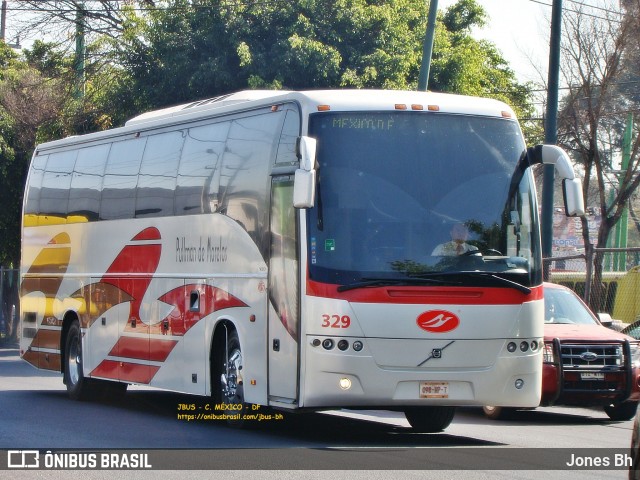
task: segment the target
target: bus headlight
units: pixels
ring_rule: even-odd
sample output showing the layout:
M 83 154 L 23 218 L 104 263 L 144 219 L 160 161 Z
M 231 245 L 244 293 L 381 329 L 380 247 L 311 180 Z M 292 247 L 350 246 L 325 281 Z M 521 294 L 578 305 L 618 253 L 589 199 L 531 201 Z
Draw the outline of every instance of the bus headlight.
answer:
M 323 340 L 322 345 L 324 349 L 329 350 L 333 349 L 335 342 L 331 339 L 328 338 Z
M 346 377 L 344 377 L 339 380 L 339 387 L 343 390 L 349 390 L 351 387 L 352 383 L 350 379 Z

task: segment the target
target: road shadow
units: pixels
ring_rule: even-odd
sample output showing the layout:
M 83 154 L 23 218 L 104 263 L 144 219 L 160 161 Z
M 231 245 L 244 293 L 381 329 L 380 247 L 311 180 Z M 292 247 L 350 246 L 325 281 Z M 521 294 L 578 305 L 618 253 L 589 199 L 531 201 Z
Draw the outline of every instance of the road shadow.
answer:
M 0 342 L 0 358 L 6 358 L 15 357 L 18 361 L 19 359 L 19 350 L 13 345 L 7 346 L 3 346 Z
M 488 446 L 499 446 L 504 444 L 470 437 L 449 434 L 445 432 L 430 434 L 416 433 L 410 428 L 373 420 L 331 415 L 326 413 L 316 412 L 288 413 L 261 407 L 257 411 L 264 417 L 263 421 L 246 422 L 242 429 L 278 440 L 277 444 L 288 443 L 300 445 L 316 445 L 321 444 L 334 446 L 338 443 L 341 447 L 400 448 L 422 446 L 465 446 L 469 447 Z M 155 390 L 132 390 L 121 396 L 106 396 L 92 401 L 129 411 L 155 415 L 180 422 L 178 414 L 200 413 L 204 415 L 214 413 L 219 415 L 226 412 L 216 411 L 214 402 L 208 398 Z M 237 430 L 222 420 L 214 422 L 196 419 L 189 422 L 190 426 L 201 425 L 207 428 Z M 183 410 L 184 405 L 193 410 Z
M 547 407 L 543 410 L 539 409 L 532 409 L 514 410 L 510 412 L 506 419 L 492 420 L 486 418 L 481 408 L 464 408 L 465 413 L 471 417 L 476 417 L 484 420 L 488 423 L 523 425 L 538 425 L 561 426 L 586 425 L 606 425 L 620 423 L 624 421 L 614 421 L 604 416 L 597 416 L 603 411 L 600 409 L 593 409 L 593 415 L 583 413 L 583 408 L 576 408 L 576 413 L 567 413 L 568 407 L 563 407 L 563 412 L 556 412 L 550 411 Z

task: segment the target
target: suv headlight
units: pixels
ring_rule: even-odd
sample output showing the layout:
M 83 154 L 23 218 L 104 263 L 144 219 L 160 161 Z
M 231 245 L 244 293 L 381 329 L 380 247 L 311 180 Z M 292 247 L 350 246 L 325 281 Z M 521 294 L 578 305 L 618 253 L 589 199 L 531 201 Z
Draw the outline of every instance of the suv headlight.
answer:
M 555 363 L 555 358 L 554 353 L 553 342 L 545 342 L 544 344 L 543 357 L 543 361 L 546 363 Z
M 630 347 L 632 366 L 635 367 L 640 367 L 640 342 L 633 342 L 635 343 L 630 343 Z

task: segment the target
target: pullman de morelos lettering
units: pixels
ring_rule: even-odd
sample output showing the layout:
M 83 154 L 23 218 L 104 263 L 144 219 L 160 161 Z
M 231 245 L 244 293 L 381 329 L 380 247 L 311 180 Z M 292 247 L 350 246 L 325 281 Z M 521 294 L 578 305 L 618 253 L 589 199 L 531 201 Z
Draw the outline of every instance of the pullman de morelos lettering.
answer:
M 228 258 L 227 246 L 222 244 L 222 238 L 218 238 L 217 243 L 212 237 L 207 237 L 206 242 L 200 236 L 198 245 L 188 243 L 186 237 L 176 237 L 176 261 L 181 263 L 184 262 L 199 262 L 222 263 L 226 262 Z

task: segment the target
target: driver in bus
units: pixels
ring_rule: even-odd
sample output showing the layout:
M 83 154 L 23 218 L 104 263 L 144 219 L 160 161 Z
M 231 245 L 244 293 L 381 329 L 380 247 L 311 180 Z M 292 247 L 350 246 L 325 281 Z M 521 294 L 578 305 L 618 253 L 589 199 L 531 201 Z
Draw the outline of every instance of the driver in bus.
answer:
M 474 246 L 466 243 L 469 233 L 467 228 L 463 223 L 458 223 L 453 225 L 450 233 L 452 240 L 448 242 L 437 245 L 433 251 L 431 256 L 452 256 L 461 255 L 468 252 L 479 250 Z

